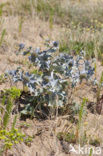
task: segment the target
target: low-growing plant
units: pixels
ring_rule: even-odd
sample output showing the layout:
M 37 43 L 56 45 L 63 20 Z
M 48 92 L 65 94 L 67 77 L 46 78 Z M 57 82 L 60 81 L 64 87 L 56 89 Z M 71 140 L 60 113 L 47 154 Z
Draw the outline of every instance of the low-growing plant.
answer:
M 3 147 L 2 148 L 3 150 L 7 150 L 11 148 L 13 145 L 18 143 L 22 141 L 23 141 L 23 140 L 25 136 L 25 135 L 18 131 L 18 129 L 14 129 L 10 131 L 4 130 L 0 130 L 0 141 L 1 139 L 4 143 Z
M 89 142 L 90 145 L 98 147 L 100 146 L 100 139 L 98 138 L 93 138 L 95 139 L 91 138 Z
M 94 51 L 95 45 L 94 47 L 94 42 L 92 41 L 87 42 L 75 41 L 67 41 L 69 42 L 62 40 L 64 41 L 61 41 L 60 47 L 59 51 L 62 52 L 67 52 L 68 54 L 72 54 L 72 53 L 76 55 L 78 55 L 76 54 L 80 55 L 80 52 L 83 50 L 87 53 L 85 54 L 87 58 L 90 58 L 88 59 L 96 57 L 95 56 Z
M 60 44 L 59 51 L 62 52 L 66 52 L 70 53 L 70 51 L 68 43 L 67 44 L 64 40 L 60 42 Z
M 31 125 L 25 122 L 24 122 L 20 124 L 20 128 L 26 128 L 31 127 Z
M 0 129 L 0 139 L 2 143 L 1 147 L 0 148 L 0 153 L 3 154 L 3 153 L 7 154 L 8 150 L 10 149 L 17 144 L 22 143 L 20 142 L 24 142 L 26 145 L 30 146 L 30 145 L 32 141 L 32 138 L 34 137 L 28 136 L 27 136 L 20 131 L 19 129 L 14 128 L 10 130 L 9 131 L 4 129 Z
M 29 136 L 25 137 L 24 143 L 28 146 L 30 146 L 32 141 L 34 137 L 33 135 L 33 137 Z
M 5 76 L 6 75 L 2 74 L 0 76 L 0 84 L 4 83 L 5 81 Z
M 69 133 L 65 132 L 60 132 L 57 134 L 57 138 L 61 141 L 65 141 L 69 143 L 76 143 L 76 137 L 74 133 L 73 132 L 71 133 L 67 132 Z
M 0 154 L 2 155 L 4 152 L 6 156 L 7 154 L 9 149 L 13 148 L 11 147 L 19 143 L 23 142 L 27 145 L 31 145 L 30 144 L 32 140 L 32 137 L 31 136 L 27 136 L 20 131 L 20 129 L 15 128 L 17 119 L 17 115 L 15 116 L 11 125 L 10 127 L 10 124 L 8 129 L 7 125 L 9 124 L 9 120 L 13 109 L 13 105 L 15 100 L 20 97 L 21 93 L 21 90 L 16 88 L 17 87 L 13 87 L 9 89 L 5 89 L 5 91 L 2 91 L 2 96 L 1 94 L 2 100 L 2 107 L 0 109 L 1 116 L 0 135 L 0 142 L 1 140 L 0 149 Z
M 16 101 L 16 98 L 19 98 L 21 93 L 20 89 L 15 88 L 17 87 L 12 87 L 11 89 L 7 89 L 5 90 L 2 102 L 2 104 L 4 107 L 6 103 L 6 106 L 4 110 L 2 109 L 1 108 L 1 112 L 3 115 L 3 123 L 2 123 L 4 128 L 6 128 L 9 121 L 10 115 L 11 115 L 14 102 L 15 99 Z
M 67 97 L 68 87 L 69 84 L 72 88 L 76 86 L 77 84 L 82 82 L 82 78 L 87 79 L 91 78 L 93 74 L 94 76 L 94 68 L 91 66 L 89 61 L 84 59 L 84 52 L 82 51 L 81 50 L 80 55 L 76 55 L 74 59 L 72 55 L 61 53 L 58 55 L 55 54 L 57 50 L 59 47 L 58 41 L 54 41 L 52 42 L 51 42 L 47 50 L 41 52 L 39 47 L 35 50 L 31 47 L 29 50 L 22 52 L 23 48 L 20 52 L 24 55 L 30 55 L 29 57 L 29 61 L 37 68 L 37 72 L 35 69 L 33 72 L 25 72 L 21 70 L 23 69 L 17 68 L 16 70 L 8 71 L 7 74 L 15 83 L 19 81 L 21 81 L 22 82 L 24 87 L 28 88 L 28 90 L 32 96 L 33 98 L 32 104 L 28 103 L 22 111 L 21 113 L 26 114 L 33 115 L 35 110 L 35 106 L 38 106 L 40 109 L 42 105 L 46 104 L 50 107 L 62 107 L 68 103 Z M 79 68 L 81 60 L 83 63 L 83 67 L 82 72 Z

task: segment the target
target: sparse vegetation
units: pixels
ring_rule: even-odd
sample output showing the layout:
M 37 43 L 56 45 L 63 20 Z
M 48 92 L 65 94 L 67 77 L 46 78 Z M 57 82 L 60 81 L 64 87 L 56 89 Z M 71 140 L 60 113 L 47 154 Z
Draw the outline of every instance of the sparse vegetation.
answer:
M 74 133 L 67 133 L 59 132 L 57 136 L 57 137 L 61 142 L 63 140 L 69 143 L 76 143 L 76 137 Z
M 22 135 L 22 131 L 21 133 L 20 130 L 15 128 L 16 123 L 17 119 L 17 116 L 14 117 L 13 122 L 10 128 L 8 129 L 7 127 L 10 121 L 9 119 L 10 119 L 12 113 L 14 101 L 15 100 L 20 97 L 21 91 L 15 87 L 10 88 L 12 89 L 6 89 L 5 92 L 3 92 L 1 96 L 2 98 L 2 106 L 0 112 L 1 117 L 0 130 L 0 140 L 2 144 L 0 146 L 0 152 L 1 156 L 3 154 L 7 155 L 9 149 L 13 148 L 11 147 L 19 143 L 24 141 L 27 145 L 28 141 L 29 143 L 33 140 L 31 139 L 33 138 L 29 139 L 30 138 L 28 135 L 28 137 L 23 134 Z
M 88 145 L 89 150 L 87 155 L 92 156 L 94 153 L 94 147 L 102 149 L 103 137 L 102 135 L 103 127 L 103 77 L 103 0 L 89 0 L 40 0 L 1 0 L 0 3 L 0 78 L 0 156 L 20 155 L 38 155 L 42 156 L 51 155 L 66 155 L 70 154 L 76 155 L 72 152 L 69 152 L 71 147 L 77 148 L 79 145 L 83 148 Z

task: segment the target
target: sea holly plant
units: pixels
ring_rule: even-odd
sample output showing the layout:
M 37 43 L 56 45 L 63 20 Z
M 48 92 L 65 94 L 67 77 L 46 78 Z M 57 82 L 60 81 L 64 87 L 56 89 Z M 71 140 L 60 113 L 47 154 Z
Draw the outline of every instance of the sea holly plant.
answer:
M 56 106 L 61 107 L 67 104 L 68 102 L 67 95 L 68 89 L 68 85 L 71 85 L 71 87 L 75 87 L 77 84 L 81 83 L 83 79 L 85 79 L 89 81 L 94 81 L 94 68 L 92 65 L 92 60 L 90 61 L 85 59 L 85 52 L 83 51 L 80 52 L 80 55 L 75 56 L 67 54 L 68 53 L 59 53 L 58 55 L 59 47 L 59 43 L 58 41 L 54 41 L 52 42 L 48 42 L 47 49 L 42 51 L 38 48 L 34 49 L 31 46 L 27 49 L 25 49 L 25 45 L 24 44 L 20 44 L 17 54 L 28 55 L 28 57 L 29 61 L 33 64 L 35 68 L 37 68 L 38 72 L 32 72 L 22 70 L 20 67 L 15 70 L 7 71 L 5 76 L 9 76 L 14 83 L 16 83 L 20 80 L 23 84 L 23 86 L 26 86 L 31 95 L 34 97 L 34 103 L 38 104 L 42 105 L 41 104 L 45 103 L 49 106 Z M 25 107 L 26 111 L 23 111 L 24 112 L 28 113 L 32 112 L 30 108 L 29 109 L 30 105 L 26 106 Z M 30 112 L 29 112 L 26 110 L 30 110 Z

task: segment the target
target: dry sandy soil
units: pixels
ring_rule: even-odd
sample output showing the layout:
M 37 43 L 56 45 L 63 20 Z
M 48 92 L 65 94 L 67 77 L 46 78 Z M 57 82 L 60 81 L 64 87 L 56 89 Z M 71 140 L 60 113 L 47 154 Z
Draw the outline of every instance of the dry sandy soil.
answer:
M 61 28 L 55 25 L 52 30 L 49 28 L 49 24 L 40 20 L 36 17 L 34 21 L 27 19 L 23 24 L 23 29 L 21 34 L 18 33 L 18 17 L 5 17 L 4 20 L 3 26 L 1 27 L 6 29 L 5 43 L 0 47 L 0 74 L 4 73 L 4 71 L 12 69 L 14 69 L 18 66 L 18 62 L 23 62 L 21 61 L 25 59 L 21 57 L 23 56 L 16 56 L 15 51 L 17 50 L 15 50 L 19 43 L 25 43 L 26 47 L 31 46 L 35 47 L 35 48 L 40 46 L 43 49 L 45 49 L 44 44 L 45 39 L 49 38 L 53 40 L 54 38 L 54 40 L 59 38 L 59 34 L 62 30 L 64 28 Z M 12 149 L 12 151 L 10 151 L 10 155 L 17 156 L 51 156 L 55 155 L 55 151 L 56 151 L 56 155 L 60 156 L 64 156 L 66 155 L 62 150 L 60 143 L 57 139 L 56 137 L 57 131 L 56 127 L 58 122 L 53 120 L 39 121 L 35 119 L 33 121 L 29 120 L 25 122 L 31 125 L 30 127 L 25 129 L 26 128 L 21 129 L 27 134 L 32 136 L 36 134 L 36 136 L 32 143 L 30 147 L 29 147 L 24 144 L 17 145 L 17 146 Z M 0 90 L 2 90 L 10 87 L 11 86 L 7 83 L 0 85 Z M 63 128 L 65 129 L 65 124 L 61 124 Z M 18 121 L 18 125 L 23 122 Z M 0 31 L 2 32 L 2 28 Z M 63 123 L 65 123 L 64 121 L 63 119 Z M 24 66 L 25 68 L 25 65 L 21 65 Z M 67 119 L 66 122 L 67 124 Z M 39 133 L 40 130 L 40 135 Z
M 3 17 L 3 21 L 2 25 L 0 29 L 0 33 L 5 27 L 6 31 L 5 41 L 3 44 L 0 48 L 0 74 L 4 73 L 5 70 L 9 69 L 13 69 L 17 67 L 19 63 L 23 60 L 22 56 L 16 56 L 16 54 L 15 53 L 19 43 L 25 43 L 26 46 L 41 47 L 41 49 L 45 49 L 44 44 L 44 40 L 49 38 L 52 40 L 58 40 L 59 38 L 60 33 L 62 32 L 64 28 L 59 27 L 58 25 L 54 25 L 52 30 L 50 27 L 48 23 L 43 21 L 42 21 L 36 17 L 35 18 L 34 20 L 29 19 L 25 19 L 24 23 L 23 24 L 23 28 L 21 33 L 18 32 L 18 28 L 19 18 L 18 16 L 5 16 L 7 17 Z M 28 135 L 35 136 L 32 143 L 31 143 L 30 147 L 27 146 L 23 143 L 13 147 L 13 148 L 10 152 L 9 150 L 8 156 L 73 156 L 76 154 L 72 153 L 67 153 L 64 151 L 68 151 L 69 147 L 66 143 L 63 148 L 56 136 L 59 131 L 67 132 L 70 130 L 75 129 L 75 125 L 71 124 L 69 120 L 69 116 L 67 115 L 68 116 L 59 117 L 55 117 L 55 118 L 51 120 L 49 119 L 44 121 L 35 119 L 31 120 L 27 119 L 26 123 L 30 124 L 30 126 L 25 128 L 24 126 L 22 129 L 23 132 Z M 101 139 L 101 147 L 103 147 L 103 134 L 102 136 L 103 128 L 103 115 L 100 115 L 89 113 L 85 121 L 84 126 L 85 130 L 88 130 L 88 136 L 96 135 L 97 137 Z M 91 90 L 90 86 L 86 86 L 84 83 L 74 94 L 75 100 L 79 101 L 80 97 L 79 96 L 83 97 L 84 96 L 88 97 L 89 100 L 94 102 L 96 100 L 95 97 L 95 93 Z M 99 62 L 97 68 L 98 74 L 98 79 L 100 76 L 102 71 L 102 67 Z M 0 85 L 0 90 L 2 90 L 9 87 L 9 83 L 5 83 Z M 19 118 L 17 122 L 17 127 L 20 127 L 20 124 L 24 121 L 19 121 Z M 8 0 L 1 0 L 0 3 L 2 2 L 6 2 Z M 25 64 L 20 63 L 24 68 Z

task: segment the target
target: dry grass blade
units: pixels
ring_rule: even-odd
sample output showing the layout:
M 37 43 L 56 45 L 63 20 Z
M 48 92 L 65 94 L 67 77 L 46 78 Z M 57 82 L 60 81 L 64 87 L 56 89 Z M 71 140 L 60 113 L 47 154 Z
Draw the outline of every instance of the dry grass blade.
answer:
M 101 114 L 103 105 L 103 94 L 101 97 L 97 99 L 96 108 L 97 113 L 100 114 Z

